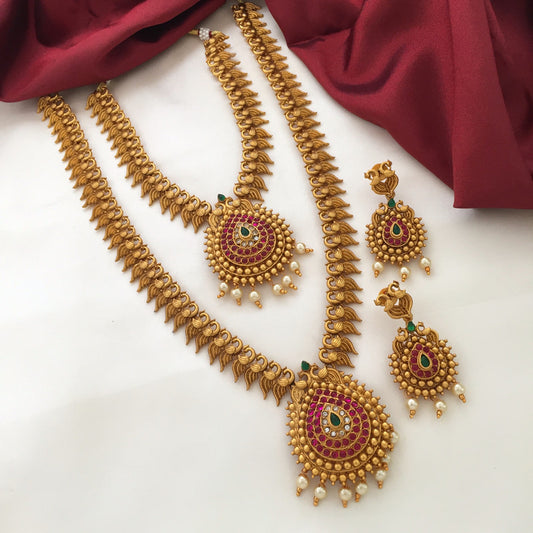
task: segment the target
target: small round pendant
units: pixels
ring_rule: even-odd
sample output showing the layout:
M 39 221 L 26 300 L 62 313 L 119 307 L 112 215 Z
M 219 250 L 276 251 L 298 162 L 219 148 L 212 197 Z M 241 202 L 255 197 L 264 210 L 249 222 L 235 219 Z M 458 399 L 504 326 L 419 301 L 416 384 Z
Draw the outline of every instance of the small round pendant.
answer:
M 367 477 L 373 474 L 380 489 L 387 474 L 390 453 L 397 439 L 394 429 L 377 397 L 350 376 L 331 368 L 320 368 L 306 364 L 300 376 L 307 378 L 296 383 L 291 391 L 291 401 L 288 406 L 290 446 L 294 447 L 293 453 L 303 468 L 297 480 L 297 496 L 309 485 L 308 476 L 318 478 L 313 500 L 316 506 L 326 495 L 328 482 L 333 485 L 339 484 L 339 496 L 344 507 L 352 497 L 357 501 L 367 490 Z
M 221 296 L 225 295 L 231 285 L 235 288 L 230 292 L 240 305 L 243 291 L 238 287 L 251 286 L 250 299 L 261 308 L 260 297 L 254 286 L 268 282 L 272 282 L 274 294 L 283 294 L 287 292 L 284 287 L 296 289 L 290 276 L 283 274 L 287 267 L 297 275 L 301 275 L 299 263 L 292 258 L 295 250 L 298 254 L 303 245 L 303 253 L 311 252 L 301 243 L 296 244 L 288 225 L 281 217 L 259 204 L 253 204 L 247 200 L 226 198 L 221 196 L 216 208 L 209 219 L 209 224 L 206 230 L 206 249 L 207 257 L 214 272 L 218 274 L 220 281 Z M 278 275 L 282 277 L 281 284 L 273 282 Z

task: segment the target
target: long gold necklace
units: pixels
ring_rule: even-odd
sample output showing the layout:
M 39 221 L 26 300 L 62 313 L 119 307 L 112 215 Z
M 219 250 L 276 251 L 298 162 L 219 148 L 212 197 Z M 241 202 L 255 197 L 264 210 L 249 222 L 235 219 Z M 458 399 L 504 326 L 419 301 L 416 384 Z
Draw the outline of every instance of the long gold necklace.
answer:
M 349 215 L 344 209 L 348 205 L 340 199 L 339 179 L 332 174 L 331 156 L 323 150 L 324 146 L 304 94 L 285 65 L 254 4 L 240 4 L 234 7 L 234 15 L 276 94 L 303 159 L 322 225 L 327 263 L 327 299 L 325 333 L 317 355 L 324 366 L 303 362 L 297 379 L 294 371 L 258 353 L 200 308 L 155 258 L 117 202 L 108 183 L 97 164 L 75 114 L 60 95 L 41 97 L 38 107 L 57 136 L 75 187 L 84 189 L 81 199 L 92 208 L 92 218 L 124 264 L 124 270 L 131 270 L 131 282 L 137 282 L 140 290 L 147 289 L 148 301 L 155 300 L 155 310 L 165 308 L 165 321 L 173 321 L 174 330 L 184 326 L 187 343 L 194 339 L 197 351 L 207 346 L 211 365 L 218 359 L 222 371 L 230 366 L 237 381 L 243 376 L 248 389 L 257 381 L 265 398 L 272 392 L 278 406 L 284 394 L 291 393 L 288 405 L 289 443 L 302 469 L 295 482 L 298 495 L 309 486 L 310 478 L 317 478 L 313 501 L 316 506 L 327 494 L 326 482 L 339 486 L 339 496 L 344 506 L 353 498 L 357 501 L 368 489 L 367 478 L 373 475 L 381 489 L 388 468 L 389 456 L 397 437 L 379 400 L 365 386 L 335 367 L 339 365 L 352 365 L 348 354 L 356 351 L 346 335 L 357 332 L 352 322 L 359 319 L 349 304 L 359 302 L 355 291 L 360 289 L 350 275 L 359 272 L 353 263 L 358 259 L 348 247 L 356 242 L 349 235 L 355 231 L 344 221 Z M 245 200 L 224 198 L 217 207 L 222 213 L 208 213 L 209 208 L 168 181 L 148 159 L 130 123 L 104 86 L 98 86 L 103 97 L 91 97 L 88 102 L 98 114 L 129 171 L 142 185 L 143 192 L 175 214 L 199 227 L 202 217 L 223 215 L 225 205 L 239 210 L 243 204 L 251 211 Z M 226 36 L 217 32 L 203 32 L 206 56 L 216 68 L 212 70 L 221 82 L 232 102 L 244 85 L 230 83 L 244 76 L 229 76 L 235 65 L 227 51 Z M 259 213 L 260 220 L 269 220 L 269 214 Z

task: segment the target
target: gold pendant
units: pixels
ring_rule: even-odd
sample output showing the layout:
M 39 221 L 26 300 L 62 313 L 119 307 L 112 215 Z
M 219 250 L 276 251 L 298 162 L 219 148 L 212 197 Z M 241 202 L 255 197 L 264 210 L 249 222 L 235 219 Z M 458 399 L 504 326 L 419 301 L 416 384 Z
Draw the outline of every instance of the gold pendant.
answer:
M 419 398 L 433 401 L 437 417 L 439 419 L 448 407 L 440 397 L 447 391 L 452 391 L 461 401 L 466 402 L 464 387 L 456 381 L 458 363 L 446 340 L 440 339 L 438 333 L 432 329 L 425 326 L 423 322 L 419 322 L 415 325 L 412 321 L 412 297 L 405 291 L 400 289 L 399 285 L 396 281 L 380 291 L 374 304 L 385 307 L 385 312 L 391 317 L 405 320 L 405 327 L 398 328 L 398 333 L 392 343 L 393 353 L 389 355 L 391 371 L 394 378 L 406 395 L 410 419 L 416 414 Z
M 257 203 L 253 204 L 245 199 L 231 199 L 219 194 L 219 201 L 209 219 L 209 224 L 206 230 L 206 254 L 211 266 L 221 281 L 219 298 L 230 292 L 240 306 L 242 298 L 242 291 L 240 287 L 250 286 L 249 298 L 261 309 L 260 295 L 254 287 L 269 281 L 275 294 L 286 294 L 288 289 L 298 289 L 289 275 L 283 274 L 287 266 L 297 275 L 301 276 L 300 265 L 293 257 L 293 253 L 305 254 L 312 252 L 302 243 L 295 243 L 288 225 L 281 217 Z M 282 277 L 279 283 L 274 281 L 278 276 Z
M 396 174 L 391 168 L 391 162 L 387 161 L 376 165 L 369 171 L 364 176 L 371 181 L 371 188 L 376 194 L 385 195 L 387 199 L 387 204 L 381 203 L 372 216 L 372 222 L 367 226 L 366 239 L 371 252 L 375 255 L 376 261 L 373 267 L 376 278 L 384 270 L 384 263 L 398 264 L 402 281 L 406 280 L 410 273 L 409 269 L 405 264 L 421 255 L 426 239 L 426 232 L 420 218 L 415 216 L 414 210 L 400 200 L 396 201 L 394 197 L 394 192 L 399 180 Z M 422 257 L 419 264 L 429 276 L 431 263 L 428 258 Z
M 327 495 L 326 485 L 328 481 L 333 485 L 340 484 L 339 495 L 344 507 L 355 496 L 355 502 L 368 491 L 367 476 L 373 475 L 380 489 L 387 473 L 390 458 L 389 454 L 398 438 L 378 398 L 349 375 L 332 368 L 324 367 L 319 370 L 317 365 L 302 362 L 301 381 L 296 382 L 291 391 L 292 400 L 288 406 L 290 446 L 294 447 L 293 453 L 303 468 L 296 481 L 298 497 L 309 485 L 309 476 L 318 478 L 319 483 L 314 490 L 314 506 Z

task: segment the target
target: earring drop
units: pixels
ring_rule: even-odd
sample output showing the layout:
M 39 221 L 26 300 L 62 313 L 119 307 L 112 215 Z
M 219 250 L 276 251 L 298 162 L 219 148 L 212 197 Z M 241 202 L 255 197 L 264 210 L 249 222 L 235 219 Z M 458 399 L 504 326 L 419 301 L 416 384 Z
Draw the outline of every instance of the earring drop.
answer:
M 407 397 L 407 405 L 411 419 L 416 413 L 419 398 L 433 401 L 437 417 L 439 419 L 446 410 L 447 406 L 441 398 L 445 391 L 452 391 L 461 401 L 466 402 L 464 387 L 456 381 L 457 372 L 456 368 L 458 364 L 446 340 L 441 340 L 437 332 L 427 327 L 421 322 L 415 324 L 412 320 L 412 297 L 405 291 L 400 289 L 399 282 L 395 281 L 381 291 L 375 301 L 376 305 L 384 307 L 384 311 L 392 318 L 405 320 L 405 327 L 399 327 L 397 335 L 393 341 L 393 353 L 389 355 L 391 371 L 394 378 Z
M 391 162 L 387 161 L 376 165 L 365 174 L 365 178 L 370 180 L 371 188 L 375 193 L 386 197 L 387 203 L 381 203 L 372 216 L 372 222 L 367 227 L 366 238 L 368 245 L 376 260 L 373 266 L 375 277 L 379 276 L 387 262 L 398 265 L 402 281 L 406 280 L 410 273 L 410 269 L 404 264 L 422 255 L 422 249 L 425 245 L 426 233 L 420 217 L 416 217 L 412 208 L 394 199 L 394 192 L 399 181 L 395 172 L 391 168 Z M 431 263 L 428 258 L 421 256 L 420 265 L 429 276 Z

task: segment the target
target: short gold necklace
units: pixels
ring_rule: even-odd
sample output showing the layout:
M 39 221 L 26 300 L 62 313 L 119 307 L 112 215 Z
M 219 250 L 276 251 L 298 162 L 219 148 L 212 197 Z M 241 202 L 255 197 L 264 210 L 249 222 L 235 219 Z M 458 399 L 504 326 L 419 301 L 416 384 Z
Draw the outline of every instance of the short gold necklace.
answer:
M 291 393 L 288 407 L 290 445 L 302 469 L 296 480 L 297 496 L 310 485 L 310 478 L 317 478 L 313 499 L 315 506 L 327 495 L 327 482 L 339 486 L 339 496 L 344 506 L 353 498 L 357 501 L 368 489 L 367 478 L 373 474 L 380 489 L 388 471 L 389 454 L 398 438 L 378 398 L 350 376 L 334 367 L 341 365 L 353 366 L 348 355 L 356 352 L 346 334 L 357 332 L 352 323 L 359 319 L 349 304 L 359 302 L 355 292 L 359 288 L 349 275 L 359 272 L 353 263 L 358 259 L 347 246 L 355 243 L 349 235 L 355 231 L 343 220 L 349 216 L 337 185 L 342 181 L 332 174 L 331 156 L 323 151 L 324 145 L 304 94 L 278 53 L 279 48 L 260 19 L 257 6 L 247 3 L 234 6 L 234 16 L 276 94 L 303 159 L 322 224 L 327 262 L 327 299 L 325 333 L 317 355 L 324 366 L 303 362 L 297 379 L 294 371 L 261 354 L 225 329 L 205 311 L 201 309 L 155 258 L 119 205 L 95 160 L 75 114 L 60 95 L 41 97 L 37 106 L 58 138 L 76 188 L 83 188 L 82 199 L 92 210 L 92 218 L 124 264 L 124 270 L 131 270 L 131 280 L 147 291 L 149 301 L 155 300 L 155 310 L 165 308 L 165 321 L 172 321 L 175 330 L 184 326 L 187 343 L 194 339 L 197 351 L 207 346 L 211 365 L 218 359 L 221 371 L 230 366 L 237 382 L 243 376 L 247 389 L 257 381 L 265 398 L 272 392 L 278 406 L 284 394 Z M 182 198 L 178 212 L 199 227 L 198 218 L 205 215 L 199 202 L 172 184 L 157 171 L 145 154 L 131 125 L 105 87 L 99 85 L 106 112 L 89 99 L 113 139 L 117 151 L 152 202 L 158 200 L 163 208 L 172 209 L 175 200 Z M 213 71 L 223 85 L 244 77 L 227 75 L 235 66 L 222 33 L 201 31 L 208 61 L 220 66 Z M 238 209 L 244 204 L 250 210 L 245 200 L 224 198 L 217 207 L 223 214 L 225 205 Z M 224 88 L 231 99 L 245 84 L 235 83 Z

